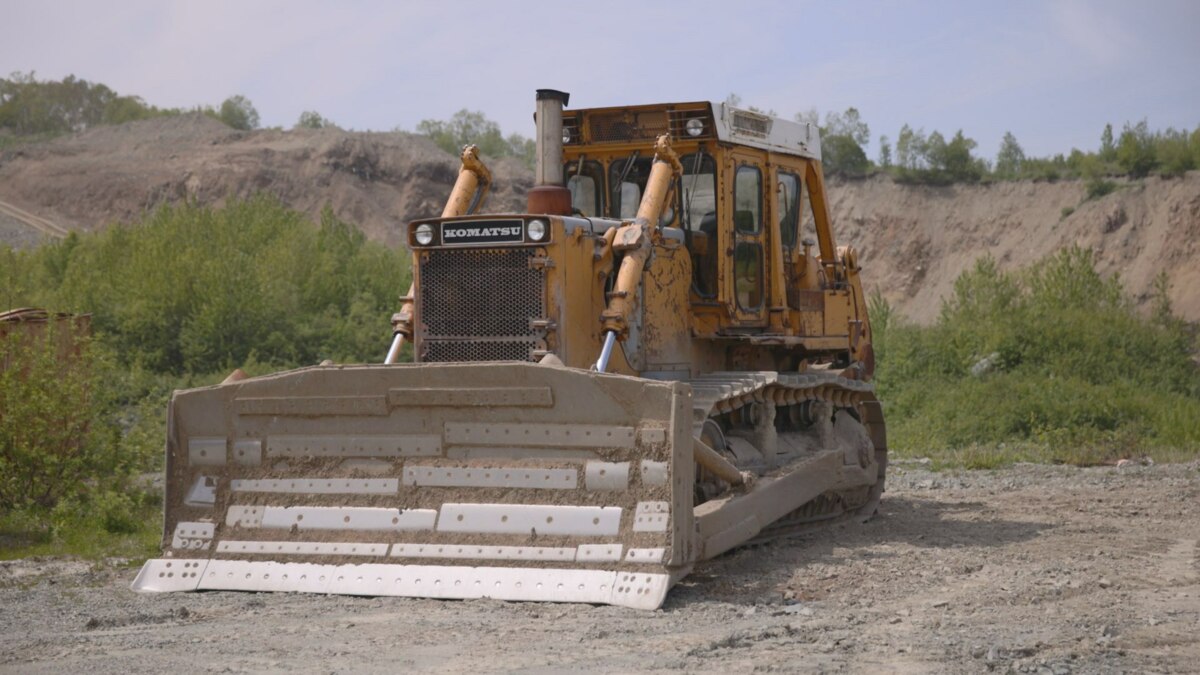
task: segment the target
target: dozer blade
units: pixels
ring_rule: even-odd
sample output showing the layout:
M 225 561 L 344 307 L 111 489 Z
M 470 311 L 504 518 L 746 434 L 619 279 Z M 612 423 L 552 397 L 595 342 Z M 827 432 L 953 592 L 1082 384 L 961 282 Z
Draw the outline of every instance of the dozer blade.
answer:
M 513 363 L 368 366 L 322 366 L 176 393 L 169 406 L 163 557 L 147 562 L 132 585 L 139 591 L 231 590 L 605 603 L 653 610 L 695 557 L 693 512 L 692 409 L 689 386 L 558 367 Z

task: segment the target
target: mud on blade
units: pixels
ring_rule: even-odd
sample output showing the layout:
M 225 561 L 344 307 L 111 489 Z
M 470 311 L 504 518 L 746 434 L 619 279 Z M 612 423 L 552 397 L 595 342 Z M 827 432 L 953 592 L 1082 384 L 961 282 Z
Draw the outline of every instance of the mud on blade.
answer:
M 175 394 L 169 412 L 163 557 L 148 561 L 133 584 L 140 591 L 238 590 L 606 603 L 643 608 L 659 607 L 670 585 L 687 571 L 692 523 L 691 395 L 688 386 L 528 363 L 316 367 Z

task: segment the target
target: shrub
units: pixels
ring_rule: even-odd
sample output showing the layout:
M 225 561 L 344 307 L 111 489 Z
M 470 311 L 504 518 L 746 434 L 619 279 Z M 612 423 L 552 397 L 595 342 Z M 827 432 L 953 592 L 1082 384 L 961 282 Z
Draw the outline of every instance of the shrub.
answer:
M 218 119 L 232 128 L 240 130 L 250 130 L 258 128 L 260 124 L 259 114 L 249 99 L 241 95 L 234 95 L 222 102 L 218 114 Z
M 1110 180 L 1103 178 L 1096 177 L 1085 180 L 1085 189 L 1086 199 L 1098 199 L 1111 193 L 1116 189 L 1116 183 Z
M 1150 131 L 1146 119 L 1134 125 L 1126 124 L 1119 138 L 1116 150 L 1116 160 L 1123 170 L 1132 177 L 1137 178 L 1146 176 L 1153 170 L 1157 163 L 1154 138 Z
M 466 144 L 476 144 L 480 152 L 491 157 L 515 156 L 531 167 L 535 160 L 536 145 L 533 140 L 515 133 L 504 137 L 498 124 L 487 118 L 482 112 L 463 109 L 453 115 L 449 121 L 426 119 L 417 124 L 417 133 L 427 136 L 443 150 L 457 156 Z
M 1090 250 L 1074 248 L 1061 251 L 1020 272 L 1004 272 L 988 257 L 960 276 L 935 325 L 924 327 L 903 323 L 888 310 L 872 326 L 878 362 L 877 383 L 887 410 L 892 446 L 902 452 L 958 457 L 966 451 L 973 461 L 994 461 L 1001 457 L 1092 463 L 1168 447 L 1193 453 L 1200 448 L 1200 373 L 1191 356 L 1196 347 L 1184 324 L 1170 315 L 1169 303 L 1158 301 L 1152 319 L 1139 317 L 1117 278 L 1101 278 Z M 879 300 L 872 300 L 872 312 L 879 312 Z M 1155 286 L 1165 294 L 1165 279 Z
M 822 138 L 823 166 L 830 175 L 839 175 L 849 177 L 860 177 L 865 175 L 871 165 L 862 147 L 851 137 L 847 135 L 832 135 Z
M 43 334 L 14 331 L 0 340 L 0 510 L 31 508 L 52 508 L 65 498 L 87 491 L 89 482 L 99 477 L 115 481 L 124 480 L 139 458 L 121 453 L 118 430 L 110 417 L 112 407 L 101 380 L 105 358 L 88 339 L 78 338 L 78 357 L 61 361 L 59 340 L 75 338 L 60 335 L 61 328 L 50 322 Z
M 135 225 L 109 228 L 100 233 L 72 237 L 33 251 L 1 254 L 12 264 L 13 275 L 0 279 L 0 295 L 11 301 L 94 313 L 94 327 L 127 367 L 176 376 L 231 370 L 253 361 L 277 368 L 313 364 L 327 358 L 342 362 L 377 360 L 390 336 L 389 318 L 408 282 L 410 255 L 367 241 L 360 231 L 325 211 L 319 226 L 271 198 L 258 198 L 213 208 L 190 205 L 162 207 Z

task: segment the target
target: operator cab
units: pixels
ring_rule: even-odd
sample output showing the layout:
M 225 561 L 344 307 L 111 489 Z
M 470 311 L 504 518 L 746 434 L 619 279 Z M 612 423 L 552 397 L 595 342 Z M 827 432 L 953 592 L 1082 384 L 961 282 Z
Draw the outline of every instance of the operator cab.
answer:
M 782 320 L 769 321 L 770 312 L 781 314 L 821 304 L 800 291 L 821 291 L 824 273 L 819 257 L 833 264 L 836 249 L 828 227 L 817 228 L 817 221 L 827 222 L 822 204 L 811 198 L 809 185 L 819 185 L 820 139 L 812 125 L 776 119 L 720 103 L 707 102 L 563 111 L 564 181 L 569 191 L 574 216 L 631 220 L 636 214 L 653 163 L 654 139 L 668 132 L 684 171 L 674 182 L 670 202 L 659 225 L 681 231 L 692 262 L 691 303 L 695 314 L 711 332 L 783 328 Z M 781 267 L 776 292 L 777 306 L 771 308 L 773 268 Z M 776 237 L 781 256 L 772 255 Z

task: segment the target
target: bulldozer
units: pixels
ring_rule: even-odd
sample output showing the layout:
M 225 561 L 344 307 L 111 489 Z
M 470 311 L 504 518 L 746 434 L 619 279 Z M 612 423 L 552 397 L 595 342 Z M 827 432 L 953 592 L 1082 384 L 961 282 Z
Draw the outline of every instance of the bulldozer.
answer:
M 255 378 L 236 372 L 220 385 L 175 392 L 168 405 L 163 556 L 147 561 L 132 585 L 136 591 L 234 590 L 608 604 L 654 610 L 694 565 L 743 545 L 877 512 L 888 460 L 883 412 L 872 383 L 876 361 L 856 250 L 835 243 L 822 168 L 819 129 L 721 103 L 704 102 L 567 109 L 569 94 L 547 89 L 536 92 L 536 183 L 528 192 L 527 214 L 483 214 L 492 176 L 473 145 L 463 149 L 460 172 L 441 216 L 415 220 L 402 230 L 413 257 L 413 282 L 392 319 L 392 341 L 382 364 L 314 366 Z M 408 346 L 414 362 L 398 362 Z

